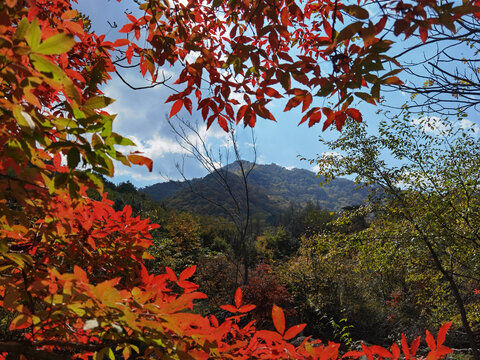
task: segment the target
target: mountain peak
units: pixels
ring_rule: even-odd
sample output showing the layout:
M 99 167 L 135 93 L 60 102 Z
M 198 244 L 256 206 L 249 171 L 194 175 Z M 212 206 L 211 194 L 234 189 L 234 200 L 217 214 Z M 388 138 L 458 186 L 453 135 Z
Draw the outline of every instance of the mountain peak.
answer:
M 289 169 L 273 163 L 271 164 L 255 164 L 248 177 L 248 184 L 251 212 L 266 217 L 288 207 L 292 202 L 302 206 L 312 202 L 329 211 L 339 211 L 344 207 L 364 203 L 368 194 L 368 190 L 357 188 L 351 180 L 337 178 L 327 184 L 320 186 L 321 181 L 314 172 L 304 169 L 293 168 Z M 159 183 L 139 190 L 149 195 L 155 200 L 164 202 L 168 206 L 181 210 L 216 215 L 221 215 L 221 210 L 212 205 L 206 199 L 213 200 L 218 203 L 226 203 L 231 200 L 229 190 L 241 198 L 245 192 L 242 181 L 236 176 L 228 177 L 230 190 L 226 189 L 211 174 L 191 182 L 197 194 L 192 193 L 186 182 L 177 182 Z M 254 163 L 244 160 L 239 160 L 224 166 L 223 170 L 233 174 L 239 175 L 240 165 L 248 172 L 252 167 Z

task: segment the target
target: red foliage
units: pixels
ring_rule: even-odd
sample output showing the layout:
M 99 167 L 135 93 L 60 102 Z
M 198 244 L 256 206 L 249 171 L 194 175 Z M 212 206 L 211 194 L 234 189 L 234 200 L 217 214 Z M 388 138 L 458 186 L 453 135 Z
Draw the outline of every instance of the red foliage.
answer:
M 254 126 L 256 116 L 272 118 L 265 106 L 271 98 L 279 95 L 266 87 L 280 83 L 288 95 L 299 96 L 290 106 L 302 104 L 304 112 L 311 104 L 311 92 L 291 88 L 291 78 L 307 86 L 315 85 L 304 73 L 316 74 L 318 69 L 311 57 L 303 55 L 301 62 L 294 62 L 285 51 L 290 37 L 288 26 L 309 17 L 313 11 L 318 12 L 324 28 L 329 29 L 323 18 L 331 12 L 331 4 L 315 10 L 313 1 L 302 12 L 294 1 L 281 1 L 275 9 L 261 1 L 253 25 L 260 32 L 264 22 L 280 15 L 281 25 L 268 28 L 265 34 L 255 39 L 248 38 L 237 23 L 231 23 L 230 36 L 225 38 L 226 26 L 214 15 L 219 7 L 225 12 L 226 21 L 235 15 L 244 20 L 252 18 L 249 2 L 238 2 L 230 7 L 226 3 L 215 1 L 200 8 L 195 0 L 172 7 L 161 2 L 143 4 L 145 15 L 138 19 L 130 15 L 122 32 L 132 32 L 137 40 L 146 25 L 151 49 L 144 49 L 125 39 L 112 43 L 86 29 L 82 16 L 72 9 L 68 0 L 8 0 L 0 3 L 0 252 L 0 306 L 5 319 L 12 318 L 7 331 L 12 341 L 0 341 L 0 359 L 9 354 L 20 358 L 53 359 L 115 357 L 118 351 L 127 360 L 135 351 L 150 359 L 171 357 L 201 359 L 213 358 L 258 359 L 292 358 L 301 359 L 338 358 L 338 344 L 314 346 L 306 341 L 297 348 L 287 342 L 302 330 L 303 324 L 286 329 L 283 310 L 272 305 L 273 323 L 277 331 L 257 330 L 252 322 L 240 327 L 239 322 L 253 306 L 244 304 L 241 289 L 236 292 L 235 305 L 224 306 L 234 314 L 221 324 L 214 316 L 204 317 L 192 312 L 195 301 L 206 297 L 190 279 L 196 267 L 187 268 L 178 276 L 168 267 L 165 274 L 151 275 L 143 265 L 151 239 L 149 232 L 157 226 L 132 215 L 130 207 L 117 212 L 103 194 L 97 173 L 113 175 L 113 160 L 151 167 L 151 161 L 137 154 L 124 155 L 115 150 L 115 145 L 133 145 L 131 141 L 111 131 L 114 117 L 103 110 L 112 100 L 103 96 L 98 88 L 115 69 L 110 54 L 115 48 L 128 45 L 125 55 L 128 61 L 139 55 L 141 72 L 155 78 L 158 66 L 183 60 L 191 49 L 200 49 L 201 55 L 195 63 L 186 65 L 177 82 L 186 85 L 185 90 L 172 98 L 175 113 L 180 105 L 191 111 L 190 94 L 195 94 L 203 116 L 210 124 L 214 119 L 233 120 L 234 114 L 228 93 L 231 87 L 251 95 L 255 87 L 259 91 L 255 102 L 246 96 L 247 105 L 238 119 Z M 212 42 L 209 46 L 197 46 L 213 30 L 227 44 L 239 43 L 227 61 L 218 55 L 226 48 Z M 431 358 L 439 358 L 448 352 L 443 343 L 449 324 L 440 329 L 437 341 L 427 332 L 427 343 L 432 347 Z M 266 69 L 272 81 L 253 76 L 257 71 L 244 72 L 246 59 Z M 377 347 L 363 348 L 363 354 L 399 357 L 398 345 L 389 352 Z M 204 70 L 214 84 L 212 97 L 203 97 L 200 87 Z M 234 82 L 232 75 L 220 73 L 225 64 L 244 76 L 243 82 Z M 305 38 L 294 32 L 303 50 L 318 38 Z M 102 201 L 87 197 L 87 189 L 98 188 Z M 379 41 L 372 35 L 362 35 L 366 48 Z M 345 119 L 342 114 L 333 113 L 338 128 Z M 345 107 L 348 115 L 359 121 L 358 113 Z M 356 7 L 341 7 L 348 12 L 362 12 Z M 86 165 L 88 170 L 79 170 L 78 164 Z
M 122 32 L 133 32 L 138 41 L 140 28 L 144 31 L 149 46 L 132 41 L 127 51 L 129 63 L 133 54 L 140 59 L 142 74 L 149 73 L 153 80 L 157 79 L 159 69 L 167 64 L 183 64 L 183 69 L 174 83 L 182 86 L 179 92 L 170 96 L 167 101 L 173 103 L 170 116 L 175 115 L 183 106 L 190 110 L 194 98 L 208 127 L 216 120 L 225 131 L 230 123 L 240 123 L 253 127 L 258 117 L 276 120 L 268 108 L 272 99 L 287 98 L 286 111 L 299 107 L 304 114 L 300 123 L 307 122 L 310 127 L 320 121 L 322 109 L 312 106 L 314 97 L 334 98 L 337 105 L 322 108 L 335 116 L 324 119 L 324 129 L 334 124 L 340 131 L 347 117 L 357 121 L 363 120 L 357 109 L 349 107 L 356 100 L 362 100 L 375 105 L 380 98 L 380 89 L 386 85 L 403 83 L 396 75 L 402 71 L 402 65 L 388 53 L 398 38 L 419 37 L 421 42 L 426 43 L 433 25 L 454 34 L 457 26 L 468 16 L 479 18 L 480 10 L 478 1 L 456 5 L 435 1 L 414 1 L 406 3 L 401 0 L 377 3 L 383 16 L 372 17 L 362 6 L 368 1 L 358 0 L 356 4 L 328 0 L 322 1 L 308 0 L 301 3 L 291 0 L 250 2 L 207 0 L 199 7 L 196 1 L 176 2 L 174 7 L 163 1 L 151 1 L 140 6 L 144 13 L 140 19 L 128 15 L 129 23 L 122 28 Z M 194 50 L 198 56 L 193 61 L 187 57 Z M 333 71 L 324 70 L 328 62 Z M 240 105 L 237 111 L 233 105 Z
M 293 315 L 297 312 L 291 308 L 293 304 L 293 299 L 287 290 L 277 279 L 273 271 L 269 265 L 264 264 L 258 266 L 254 272 L 250 276 L 248 285 L 243 287 L 244 296 L 247 302 L 257 305 L 252 314 L 255 319 L 261 323 L 270 322 L 271 309 L 275 304 L 287 309 L 287 315 Z

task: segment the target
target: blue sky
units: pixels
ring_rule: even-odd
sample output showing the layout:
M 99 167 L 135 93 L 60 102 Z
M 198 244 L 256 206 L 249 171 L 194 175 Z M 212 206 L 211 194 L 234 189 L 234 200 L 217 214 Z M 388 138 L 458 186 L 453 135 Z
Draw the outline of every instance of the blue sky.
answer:
M 172 91 L 162 86 L 146 90 L 130 90 L 114 73 L 113 78 L 103 90 L 107 96 L 114 98 L 116 102 L 109 106 L 108 111 L 118 114 L 114 124 L 114 131 L 132 139 L 144 153 L 154 161 L 153 173 L 149 173 L 145 168 L 136 166 L 129 168 L 117 163 L 114 182 L 129 181 L 140 187 L 171 179 L 179 179 L 180 176 L 175 168 L 175 163 L 182 162 L 185 153 L 178 144 L 166 120 L 167 115 L 170 110 L 170 104 L 165 104 L 166 99 Z M 277 119 L 277 123 L 262 119 L 258 120 L 254 130 L 257 148 L 257 162 L 263 164 L 275 163 L 288 168 L 295 167 L 315 170 L 307 161 L 301 161 L 300 157 L 311 159 L 329 150 L 318 141 L 319 137 L 330 139 L 338 135 L 337 130 L 322 132 L 321 123 L 310 128 L 305 124 L 298 126 L 301 116 L 300 111 L 282 112 L 286 101 L 278 100 L 271 109 Z M 106 34 L 108 40 L 114 40 L 117 36 L 116 32 L 127 22 L 124 12 L 137 12 L 134 2 L 119 2 L 112 0 L 80 0 L 77 8 L 90 17 L 93 29 L 99 34 Z M 204 133 L 212 148 L 221 150 L 226 142 L 226 135 L 215 122 L 210 129 Z M 251 159 L 251 149 L 250 128 L 244 130 L 242 126 L 237 128 L 240 151 L 245 159 Z M 361 104 L 357 107 L 362 111 L 364 119 L 373 131 L 379 118 L 376 114 L 377 107 L 367 104 Z M 186 177 L 201 177 L 207 172 L 195 162 L 186 159 Z M 141 77 L 138 69 L 128 69 L 121 72 L 130 82 L 139 85 L 147 85 Z M 388 95 L 387 99 L 389 104 L 401 105 L 409 99 L 409 95 L 398 92 Z M 201 116 L 197 113 L 190 114 L 182 111 L 178 115 L 187 120 L 201 123 Z M 175 68 L 165 68 L 166 74 L 177 72 Z M 313 104 L 321 106 L 323 99 L 316 98 Z M 117 25 L 117 29 L 112 29 L 108 23 Z

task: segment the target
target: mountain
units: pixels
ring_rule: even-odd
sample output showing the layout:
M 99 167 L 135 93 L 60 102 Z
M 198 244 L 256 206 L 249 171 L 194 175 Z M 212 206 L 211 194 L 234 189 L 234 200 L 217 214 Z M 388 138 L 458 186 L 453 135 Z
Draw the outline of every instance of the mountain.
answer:
M 275 164 L 263 165 L 257 163 L 248 176 L 250 206 L 253 214 L 257 215 L 263 218 L 268 218 L 276 215 L 293 203 L 304 206 L 310 203 L 331 211 L 338 211 L 344 207 L 364 203 L 368 194 L 368 190 L 356 187 L 352 181 L 345 179 L 334 179 L 330 183 L 320 186 L 321 178 L 317 177 L 315 173 L 304 169 L 287 169 Z M 209 174 L 203 178 L 190 180 L 190 186 L 187 182 L 173 181 L 155 184 L 139 190 L 145 193 L 155 200 L 164 202 L 168 206 L 181 210 L 214 215 L 224 215 L 223 210 L 211 203 L 214 202 L 226 207 L 233 207 L 234 203 L 226 190 L 218 180 L 215 174 Z M 227 178 L 231 191 L 241 204 L 245 202 L 244 190 L 239 161 L 226 166 L 220 170 Z M 253 164 L 243 160 L 241 164 L 247 171 Z

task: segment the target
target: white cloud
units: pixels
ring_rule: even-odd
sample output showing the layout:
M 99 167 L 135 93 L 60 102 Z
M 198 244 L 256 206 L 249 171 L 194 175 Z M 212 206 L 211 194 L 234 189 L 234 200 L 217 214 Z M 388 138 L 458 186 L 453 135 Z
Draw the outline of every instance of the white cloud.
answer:
M 421 128 L 425 133 L 432 133 L 438 135 L 443 135 L 451 129 L 450 125 L 443 120 L 439 117 L 435 116 L 424 116 L 426 117 L 416 118 L 412 119 L 411 122 L 412 126 L 417 126 Z
M 480 128 L 477 123 L 475 123 L 472 121 L 468 119 L 462 119 L 461 121 L 460 119 L 458 126 L 464 130 L 470 130 L 474 133 L 478 135 L 480 130 Z
M 186 152 L 179 143 L 173 139 L 154 134 L 152 138 L 140 142 L 138 147 L 140 151 L 144 152 L 148 156 L 155 158 L 163 156 L 166 154 L 185 154 Z
M 151 183 L 163 182 L 166 178 L 160 173 L 154 171 L 150 173 L 146 171 L 139 171 L 139 167 L 135 166 L 130 168 L 122 165 L 118 165 L 115 169 L 115 176 L 125 177 L 128 179 L 133 179 L 139 181 Z
M 460 120 L 454 121 L 448 121 L 436 116 L 425 116 L 427 117 L 416 118 L 412 119 L 411 123 L 413 126 L 417 126 L 421 128 L 425 133 L 429 133 L 437 135 L 447 135 L 452 129 L 459 128 L 466 131 L 470 130 L 476 135 L 480 134 L 480 128 L 478 124 L 470 120 L 465 118 Z

